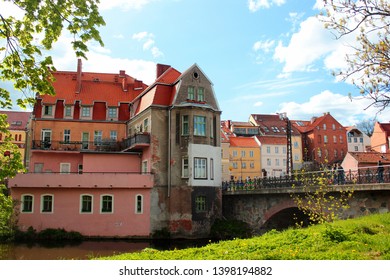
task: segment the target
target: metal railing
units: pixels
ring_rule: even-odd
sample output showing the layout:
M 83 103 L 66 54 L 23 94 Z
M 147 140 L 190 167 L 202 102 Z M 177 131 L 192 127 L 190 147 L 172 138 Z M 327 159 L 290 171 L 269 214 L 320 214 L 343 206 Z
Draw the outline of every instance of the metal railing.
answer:
M 383 166 L 383 170 L 379 171 L 377 166 L 367 167 L 363 167 L 353 170 L 327 170 L 311 172 L 296 172 L 296 174 L 289 176 L 258 178 L 253 178 L 225 181 L 222 182 L 222 190 L 228 192 L 238 190 L 256 190 L 270 188 L 290 188 L 293 186 L 299 186 L 305 183 L 315 183 L 320 178 L 328 179 L 327 183 L 330 185 L 357 184 L 367 184 L 390 183 L 390 165 L 386 166 Z
M 121 141 L 117 141 L 109 139 L 105 139 L 97 141 L 53 141 L 33 140 L 31 150 L 41 150 L 64 151 L 89 151 L 112 152 L 117 152 L 125 150 L 130 150 L 138 144 L 150 144 L 150 135 L 147 133 L 143 133 L 141 134 L 136 134 L 128 138 Z

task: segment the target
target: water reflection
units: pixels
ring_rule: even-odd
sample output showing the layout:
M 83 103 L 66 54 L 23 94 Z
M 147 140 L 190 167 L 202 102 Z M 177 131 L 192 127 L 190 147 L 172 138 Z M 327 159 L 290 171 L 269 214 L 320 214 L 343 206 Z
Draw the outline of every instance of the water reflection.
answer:
M 16 243 L 0 244 L 0 260 L 58 260 L 73 259 L 84 260 L 96 257 L 110 256 L 112 255 L 124 253 L 141 251 L 148 247 L 160 250 L 181 249 L 191 247 L 197 247 L 206 245 L 209 241 L 207 240 L 179 240 L 171 241 L 167 240 L 151 241 L 147 240 L 142 241 L 106 240 L 99 241 L 92 240 L 75 243 L 33 243 L 29 244 L 23 243 Z

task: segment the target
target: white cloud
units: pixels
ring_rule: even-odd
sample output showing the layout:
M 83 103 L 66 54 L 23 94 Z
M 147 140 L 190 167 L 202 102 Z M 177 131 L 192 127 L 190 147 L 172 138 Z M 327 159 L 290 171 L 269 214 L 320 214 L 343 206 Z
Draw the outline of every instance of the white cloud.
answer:
M 255 42 L 252 48 L 255 52 L 259 51 L 260 50 L 265 52 L 266 53 L 270 52 L 272 47 L 275 45 L 275 41 L 273 40 L 268 40 L 264 41 L 259 41 Z
M 263 106 L 264 103 L 260 101 L 259 101 L 255 103 L 254 104 L 253 106 L 255 107 L 259 107 Z
M 286 1 L 284 0 L 248 0 L 248 5 L 249 9 L 251 12 L 255 12 L 260 9 L 265 8 L 269 8 L 273 5 L 281 6 L 281 5 L 285 4 Z
M 290 119 L 301 120 L 309 120 L 314 116 L 321 116 L 323 113 L 328 112 L 338 121 L 345 126 L 349 125 L 353 125 L 364 119 L 372 119 L 376 113 L 376 109 L 371 107 L 367 108 L 370 104 L 370 100 L 363 98 L 357 98 L 352 100 L 347 96 L 329 91 L 328 89 L 316 95 L 314 95 L 307 101 L 302 103 L 290 102 L 281 103 L 279 107 L 281 112 L 287 112 L 287 114 Z M 390 116 L 390 113 L 384 112 L 378 115 L 378 120 L 382 119 L 388 121 Z
M 142 32 L 141 32 L 133 34 L 132 38 L 142 43 L 143 43 L 143 50 L 147 51 L 150 50 L 154 58 L 161 57 L 163 56 L 163 52 L 157 47 L 155 45 L 154 35 L 153 33 L 149 33 L 145 31 L 144 31 Z
M 123 10 L 138 9 L 138 10 L 142 8 L 146 5 L 154 1 L 152 0 L 100 0 L 99 8 L 102 10 L 111 10 L 109 9 L 119 8 Z

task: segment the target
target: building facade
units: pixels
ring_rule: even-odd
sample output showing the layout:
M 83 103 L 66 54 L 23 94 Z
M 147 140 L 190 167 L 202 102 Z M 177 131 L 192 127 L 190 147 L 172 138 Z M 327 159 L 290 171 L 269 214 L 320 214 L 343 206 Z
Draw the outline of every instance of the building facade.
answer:
M 371 145 L 370 137 L 369 137 L 363 132 L 359 129 L 355 127 L 346 127 L 347 135 L 348 148 L 348 152 L 365 152 L 371 149 Z
M 390 139 L 389 141 L 390 135 L 390 123 L 382 123 L 376 122 L 374 126 L 373 135 L 372 133 L 371 140 L 371 148 L 375 151 L 382 153 L 386 153 L 390 152 Z

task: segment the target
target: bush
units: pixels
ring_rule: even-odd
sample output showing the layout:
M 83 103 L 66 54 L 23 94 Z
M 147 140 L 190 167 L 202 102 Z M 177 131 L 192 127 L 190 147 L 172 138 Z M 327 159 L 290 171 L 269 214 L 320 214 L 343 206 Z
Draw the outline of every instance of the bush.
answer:
M 78 232 L 73 231 L 69 231 L 69 232 L 64 229 L 55 229 L 49 228 L 38 232 L 34 229 L 35 228 L 29 227 L 27 231 L 17 231 L 15 235 L 15 239 L 18 241 L 79 241 L 83 239 L 83 236 Z
M 216 219 L 214 223 L 211 228 L 210 235 L 210 237 L 214 239 L 225 240 L 237 238 L 247 238 L 251 236 L 251 231 L 250 226 L 246 223 L 242 221 L 236 220 L 228 220 Z

